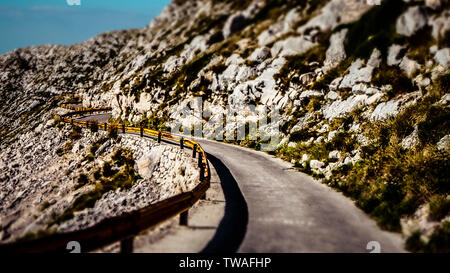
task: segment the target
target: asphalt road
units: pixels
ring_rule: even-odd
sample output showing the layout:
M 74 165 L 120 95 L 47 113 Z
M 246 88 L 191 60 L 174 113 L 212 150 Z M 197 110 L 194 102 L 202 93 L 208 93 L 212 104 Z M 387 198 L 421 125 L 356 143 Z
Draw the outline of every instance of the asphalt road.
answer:
M 111 114 L 109 113 L 99 113 L 101 114 L 96 114 L 88 115 L 76 118 L 77 120 L 82 121 L 96 121 L 100 123 L 103 123 L 108 122 L 108 121 L 111 116 Z
M 306 175 L 292 169 L 290 164 L 265 153 L 218 142 L 200 139 L 196 139 L 208 154 L 211 165 L 217 170 L 225 196 L 226 205 L 225 214 L 213 238 L 205 248 L 203 252 L 320 252 L 370 252 L 374 248 L 368 248 L 369 241 L 378 241 L 381 252 L 404 252 L 403 241 L 399 234 L 382 231 L 372 219 L 354 205 L 353 201 Z M 84 120 L 97 120 L 103 123 L 109 118 L 109 114 L 101 114 L 80 118 Z
M 308 176 L 292 169 L 290 164 L 265 153 L 218 142 L 196 139 L 208 153 L 223 163 L 232 175 L 231 179 L 236 181 L 245 199 L 246 205 L 242 210 L 248 210 L 248 223 L 239 223 L 247 228 L 237 252 L 371 252 L 367 248 L 367 244 L 371 241 L 378 241 L 382 252 L 404 252 L 402 239 L 400 235 L 380 230 L 373 219 L 369 218 L 364 212 L 357 208 L 351 200 Z M 221 184 L 227 184 L 226 180 Z

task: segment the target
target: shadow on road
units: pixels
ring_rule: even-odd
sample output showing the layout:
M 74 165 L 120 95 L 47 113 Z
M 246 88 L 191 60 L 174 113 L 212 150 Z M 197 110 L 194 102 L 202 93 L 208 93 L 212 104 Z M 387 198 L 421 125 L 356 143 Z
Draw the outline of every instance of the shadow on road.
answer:
M 240 190 L 236 181 L 228 169 L 219 159 L 208 153 L 207 156 L 209 161 L 215 168 L 220 179 L 226 202 L 224 216 L 218 227 L 214 236 L 205 248 L 200 253 L 236 253 L 243 240 L 246 233 L 248 221 L 248 209 L 247 204 Z

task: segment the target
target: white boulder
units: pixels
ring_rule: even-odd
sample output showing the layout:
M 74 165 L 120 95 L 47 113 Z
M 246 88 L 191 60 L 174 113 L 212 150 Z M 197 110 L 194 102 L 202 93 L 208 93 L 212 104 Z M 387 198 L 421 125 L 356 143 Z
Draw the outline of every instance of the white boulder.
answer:
M 411 36 L 427 24 L 427 15 L 424 9 L 418 6 L 411 7 L 401 15 L 398 17 L 396 24 L 396 30 L 399 34 L 407 36 Z

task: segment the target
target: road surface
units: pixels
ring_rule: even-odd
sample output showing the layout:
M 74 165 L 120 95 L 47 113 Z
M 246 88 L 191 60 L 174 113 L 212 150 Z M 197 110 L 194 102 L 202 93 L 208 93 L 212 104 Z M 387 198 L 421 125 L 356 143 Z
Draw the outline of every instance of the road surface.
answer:
M 196 139 L 208 153 L 221 162 L 229 171 L 241 190 L 248 210 L 248 223 L 241 223 L 246 225 L 245 235 L 237 251 L 242 252 L 368 252 L 367 245 L 370 241 L 378 241 L 382 252 L 404 252 L 401 235 L 380 230 L 373 219 L 369 218 L 364 212 L 357 208 L 351 200 L 308 176 L 292 169 L 290 164 L 265 153 L 218 142 Z

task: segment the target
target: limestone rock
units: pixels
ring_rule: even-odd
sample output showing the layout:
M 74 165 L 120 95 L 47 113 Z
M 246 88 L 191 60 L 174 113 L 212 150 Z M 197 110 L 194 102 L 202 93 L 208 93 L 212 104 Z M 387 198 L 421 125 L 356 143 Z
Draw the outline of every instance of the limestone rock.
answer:
M 326 52 L 326 58 L 324 62 L 324 72 L 335 66 L 340 63 L 340 62 L 346 58 L 346 54 L 344 46 L 344 42 L 348 29 L 345 29 L 333 34 L 330 39 L 330 45 Z
M 399 66 L 405 73 L 408 77 L 411 77 L 415 72 L 421 68 L 420 64 L 419 64 L 415 61 L 405 56 L 402 60 Z
M 352 63 L 349 69 L 349 73 L 345 76 L 340 84 L 340 88 L 349 88 L 353 87 L 356 83 L 369 83 L 371 82 L 373 70 L 378 67 L 381 61 L 381 53 L 378 49 L 374 49 L 368 61 L 366 66 L 364 66 L 364 62 L 362 59 L 358 59 Z
M 269 48 L 265 47 L 262 47 L 257 49 L 250 55 L 249 60 L 261 63 L 271 56 L 271 53 Z
M 401 146 L 405 149 L 410 149 L 414 148 L 419 142 L 418 131 L 417 125 L 414 129 L 414 131 L 408 136 L 401 141 Z
M 409 8 L 397 19 L 396 26 L 397 33 L 407 36 L 411 36 L 427 24 L 427 15 L 424 9 L 418 6 L 414 6 Z
M 271 51 L 271 55 L 274 56 L 280 56 L 295 55 L 303 53 L 310 49 L 315 44 L 310 41 L 305 39 L 305 38 L 301 36 L 299 37 L 291 37 L 281 41 L 275 43 L 272 48 Z
M 444 48 L 437 51 L 434 57 L 434 60 L 443 67 L 443 68 L 448 69 L 450 68 L 450 48 Z
M 327 106 L 323 111 L 323 114 L 326 119 L 330 120 L 341 117 L 346 114 L 347 114 L 360 107 L 364 106 L 366 99 L 368 98 L 367 95 L 354 95 L 352 96 L 351 96 L 345 100 L 338 100 L 334 101 L 331 105 Z
M 441 138 L 437 144 L 437 148 L 442 151 L 450 151 L 450 135 L 447 135 L 442 138 Z
M 336 160 L 340 159 L 341 155 L 341 153 L 339 151 L 335 150 L 336 151 L 331 151 L 328 156 L 330 159 L 334 159 Z
M 448 9 L 443 11 L 440 15 L 431 16 L 428 23 L 432 28 L 432 37 L 436 39 L 445 37 L 445 33 L 450 29 L 450 20 L 447 19 L 450 17 L 450 12 Z
M 313 160 L 315 159 L 311 160 L 309 164 L 310 164 L 311 169 L 319 169 L 323 167 L 326 164 L 318 160 Z
M 395 116 L 399 111 L 399 101 L 387 101 L 389 102 L 385 102 L 378 104 L 374 111 L 372 113 L 370 117 L 371 120 L 375 121 L 384 120 L 388 118 L 389 117 Z
M 436 10 L 440 8 L 442 4 L 441 1 L 442 0 L 425 0 L 425 5 L 430 8 L 434 10 Z
M 394 44 L 395 45 L 390 46 L 388 50 L 388 53 L 387 64 L 391 66 L 395 65 L 399 65 L 403 58 L 402 59 L 401 53 L 404 48 L 406 47 L 398 45 Z

